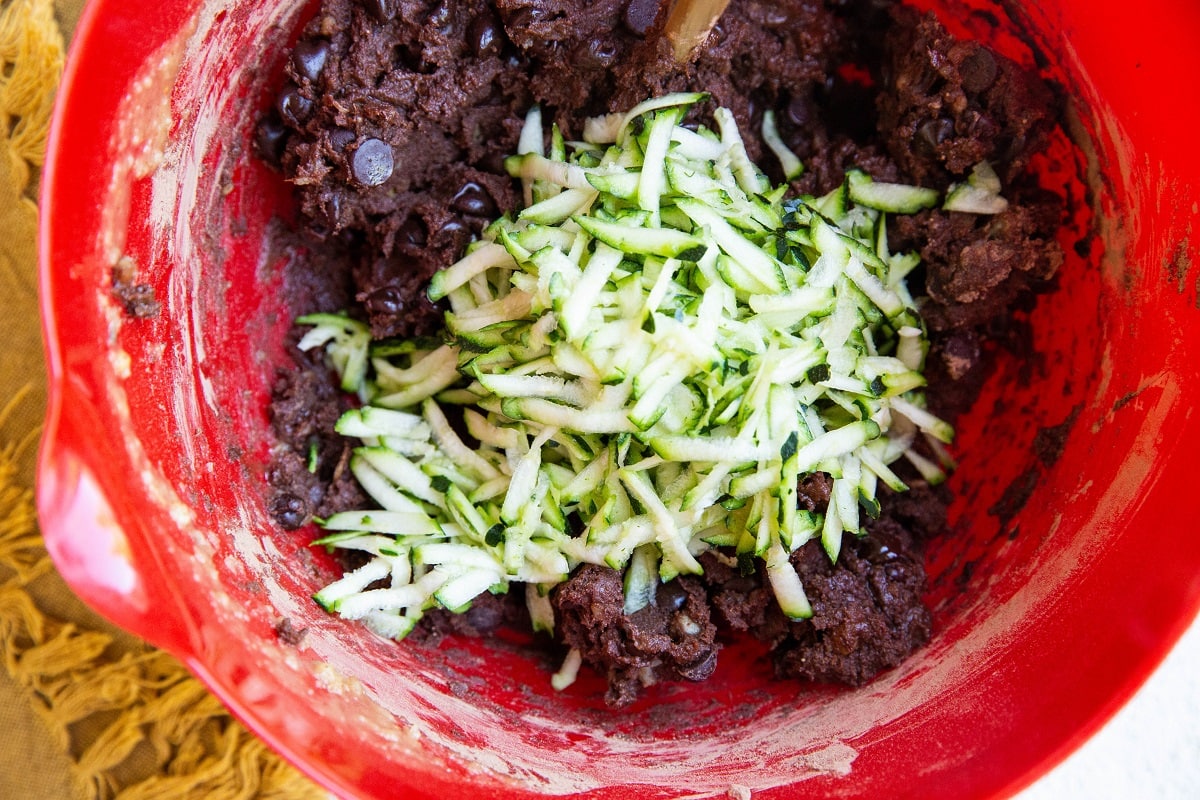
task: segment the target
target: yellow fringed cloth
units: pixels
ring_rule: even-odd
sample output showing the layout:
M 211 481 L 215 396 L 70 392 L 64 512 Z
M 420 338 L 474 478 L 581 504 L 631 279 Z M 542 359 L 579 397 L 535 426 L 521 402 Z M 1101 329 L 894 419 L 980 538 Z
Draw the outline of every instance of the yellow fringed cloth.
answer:
M 113 628 L 83 606 L 56 575 L 37 531 L 33 494 L 35 456 L 46 397 L 36 291 L 36 190 L 49 116 L 63 60 L 63 33 L 72 29 L 83 0 L 0 0 L 0 595 L 0 752 L 0 798 L 19 800 L 252 800 L 304 800 L 329 797 L 253 738 L 176 660 Z

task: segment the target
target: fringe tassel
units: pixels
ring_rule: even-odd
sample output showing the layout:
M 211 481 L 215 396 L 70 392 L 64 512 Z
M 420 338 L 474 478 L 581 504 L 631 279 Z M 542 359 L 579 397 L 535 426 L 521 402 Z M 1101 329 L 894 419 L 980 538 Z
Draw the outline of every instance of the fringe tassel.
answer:
M 172 800 L 183 797 L 202 797 L 208 800 L 303 800 L 328 797 L 241 727 L 186 669 L 167 654 L 147 648 L 120 652 L 110 634 L 84 629 L 41 612 L 27 590 L 28 580 L 50 570 L 49 559 L 36 531 L 32 491 L 15 485 L 18 447 L 10 444 L 0 448 L 0 570 L 9 575 L 0 585 L 0 631 L 4 668 L 28 692 L 32 704 L 63 751 L 71 753 L 82 796 L 104 800 Z
M 46 0 L 13 0 L 0 13 L 0 130 L 7 132 L 9 152 L 19 191 L 28 191 L 35 185 L 34 170 L 42 161 L 57 79 L 63 65 L 64 47 L 61 34 L 55 21 L 53 3 Z M 49 89 L 45 76 L 53 76 Z

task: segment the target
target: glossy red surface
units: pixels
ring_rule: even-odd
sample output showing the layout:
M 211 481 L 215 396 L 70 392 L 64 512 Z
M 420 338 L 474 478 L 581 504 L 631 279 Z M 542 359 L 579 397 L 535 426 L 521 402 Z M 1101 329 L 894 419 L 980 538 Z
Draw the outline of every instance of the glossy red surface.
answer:
M 1200 277 L 1194 221 L 1200 199 L 1199 112 L 1185 88 L 1200 71 L 1200 7 L 1170 0 L 1143 0 L 1132 15 L 1126 3 L 1060 0 L 1025 9 L 1033 37 L 996 33 L 980 2 L 932 2 L 949 22 L 1030 61 L 1030 43 L 1045 55 L 1044 70 L 1077 97 L 1071 130 L 1083 149 L 1061 140 L 1038 166 L 1046 180 L 1082 202 L 1072 227 L 1098 233 L 1089 252 L 1070 251 L 1058 291 L 1029 314 L 1037 356 L 1025 365 L 1007 360 L 960 431 L 954 534 L 929 552 L 937 635 L 913 660 L 857 691 L 776 685 L 754 651 L 726 652 L 716 679 L 698 686 L 664 687 L 628 715 L 610 715 L 594 698 L 594 679 L 555 695 L 539 658 L 515 647 L 453 642 L 415 655 L 326 616 L 306 598 L 332 574 L 332 564 L 272 528 L 263 506 L 267 395 L 290 315 L 275 292 L 288 254 L 271 246 L 272 214 L 287 208 L 287 190 L 249 156 L 244 143 L 279 71 L 280 51 L 301 10 L 284 3 L 159 0 L 152 14 L 133 3 L 93 0 L 80 24 L 54 120 L 43 183 L 42 292 L 52 396 L 42 453 L 39 505 L 46 542 L 63 576 L 101 614 L 182 658 L 243 721 L 311 776 L 345 797 L 515 798 L 564 792 L 602 799 L 724 795 L 735 785 L 754 789 L 754 797 L 981 798 L 1009 795 L 1048 769 L 1106 720 L 1158 663 L 1200 607 L 1200 540 L 1188 509 L 1200 423 L 1190 397 L 1200 386 Z M 123 314 L 108 291 L 112 266 L 125 255 L 164 304 L 160 316 L 138 320 Z M 282 642 L 274 630 L 282 618 L 308 631 L 298 647 Z

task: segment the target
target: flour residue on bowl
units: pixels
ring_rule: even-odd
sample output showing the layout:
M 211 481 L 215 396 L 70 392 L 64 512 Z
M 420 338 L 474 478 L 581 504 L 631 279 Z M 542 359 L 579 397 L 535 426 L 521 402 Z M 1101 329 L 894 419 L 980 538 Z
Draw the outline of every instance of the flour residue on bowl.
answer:
M 112 170 L 103 207 L 100 250 L 109 265 L 115 266 L 124 255 L 125 239 L 129 226 L 131 185 L 136 181 L 153 175 L 163 161 L 172 125 L 171 92 L 182 60 L 184 37 L 177 37 L 167 41 L 147 60 L 128 88 L 117 113 L 116 128 L 108 144 L 111 154 Z

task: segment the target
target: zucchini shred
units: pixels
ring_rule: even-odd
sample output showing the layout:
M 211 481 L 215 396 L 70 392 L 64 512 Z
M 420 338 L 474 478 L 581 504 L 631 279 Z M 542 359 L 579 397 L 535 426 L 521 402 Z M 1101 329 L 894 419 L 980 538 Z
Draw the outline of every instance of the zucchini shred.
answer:
M 890 465 L 904 458 L 931 484 L 944 480 L 953 428 L 926 410 L 923 369 L 929 342 L 905 279 L 920 259 L 887 249 L 886 215 L 936 206 L 936 190 L 876 182 L 858 169 L 826 197 L 790 197 L 751 162 L 731 112 L 717 108 L 713 127 L 683 125 L 703 94 L 670 94 L 588 123 L 583 141 L 569 142 L 552 126 L 548 154 L 540 109 L 532 109 L 507 170 L 524 187 L 525 207 L 492 223 L 459 261 L 433 276 L 428 294 L 448 304 L 443 341 L 373 341 L 365 324 L 338 314 L 308 315 L 301 349 L 323 347 L 344 388 L 364 403 L 338 420 L 337 432 L 359 439 L 349 469 L 379 510 L 342 511 L 320 521 L 327 533 L 312 544 L 365 552 L 365 564 L 315 593 L 321 606 L 391 639 L 403 639 L 431 607 L 463 612 L 477 596 L 522 583 L 535 630 L 554 631 L 550 591 L 582 564 L 603 564 L 623 572 L 626 614 L 653 603 L 658 582 L 703 570 L 697 557 L 710 548 L 729 548 L 741 562 L 760 560 L 781 610 L 795 620 L 814 613 L 788 556 L 814 538 L 836 562 L 844 535 L 866 535 L 865 520 L 879 515 L 878 485 L 907 489 Z M 798 482 L 816 472 L 832 478 L 830 501 L 822 514 L 797 507 Z M 767 139 L 790 179 L 803 169 L 768 122 Z M 972 187 L 994 199 L 969 206 L 982 214 L 1002 203 L 995 186 Z M 937 462 L 913 450 L 919 438 L 930 442 Z M 579 666 L 576 662 L 554 680 L 560 689 Z

